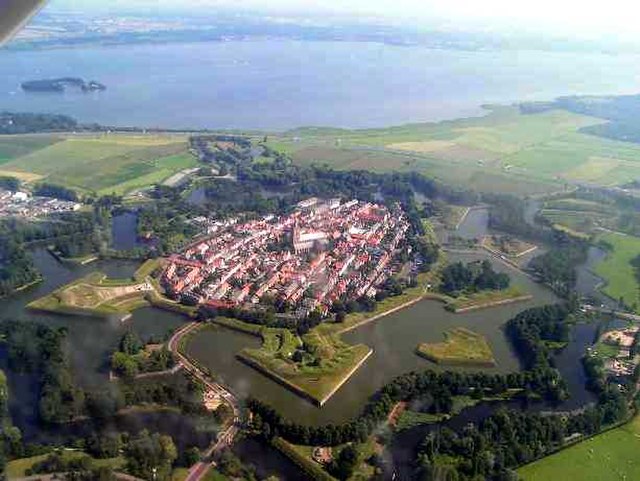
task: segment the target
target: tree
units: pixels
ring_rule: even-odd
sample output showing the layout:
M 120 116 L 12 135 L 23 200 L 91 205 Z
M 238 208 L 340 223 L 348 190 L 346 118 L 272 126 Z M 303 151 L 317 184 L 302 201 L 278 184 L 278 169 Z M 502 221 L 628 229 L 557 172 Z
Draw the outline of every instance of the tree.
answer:
M 351 477 L 358 461 L 358 452 L 353 444 L 349 444 L 342 449 L 336 459 L 332 463 L 329 470 L 337 477 L 342 480 L 345 480 Z
M 123 336 L 120 341 L 119 346 L 119 350 L 124 353 L 131 355 L 135 355 L 141 350 L 143 346 L 142 342 L 136 333 L 129 329 Z
M 128 470 L 134 475 L 146 479 L 156 479 L 160 481 L 169 479 L 172 465 L 177 458 L 177 450 L 170 436 L 155 433 L 151 434 L 148 431 L 144 430 L 130 440 L 125 449 L 125 455 Z
M 117 351 L 112 355 L 111 362 L 111 366 L 114 372 L 118 373 L 117 374 L 130 379 L 134 377 L 138 374 L 138 364 L 136 360 L 131 356 L 123 352 Z

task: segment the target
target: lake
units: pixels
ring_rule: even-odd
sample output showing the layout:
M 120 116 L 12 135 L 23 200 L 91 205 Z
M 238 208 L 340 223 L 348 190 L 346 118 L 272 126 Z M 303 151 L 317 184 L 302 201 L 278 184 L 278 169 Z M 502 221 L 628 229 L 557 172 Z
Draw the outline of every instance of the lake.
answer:
M 108 125 L 177 128 L 231 128 L 280 130 L 306 125 L 357 127 L 385 126 L 413 122 L 434 121 L 482 114 L 482 104 L 551 99 L 559 95 L 637 93 L 640 76 L 640 56 L 571 52 L 514 51 L 464 51 L 431 49 L 420 46 L 397 46 L 369 43 L 255 40 L 202 43 L 132 45 L 25 51 L 0 51 L 0 110 L 66 113 L 84 122 L 97 122 Z M 28 80 L 63 76 L 77 76 L 107 84 L 107 91 L 84 94 L 73 92 L 59 94 L 22 92 L 19 83 Z

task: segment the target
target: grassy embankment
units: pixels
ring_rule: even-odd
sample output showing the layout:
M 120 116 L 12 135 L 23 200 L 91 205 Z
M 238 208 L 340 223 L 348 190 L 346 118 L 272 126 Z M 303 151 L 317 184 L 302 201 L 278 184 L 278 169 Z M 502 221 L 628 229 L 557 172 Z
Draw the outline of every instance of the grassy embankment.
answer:
M 183 135 L 159 134 L 94 134 L 71 135 L 58 134 L 49 136 L 20 135 L 3 137 L 0 141 L 0 175 L 16 176 L 26 182 L 45 181 L 65 186 L 81 192 L 95 192 L 101 195 L 114 193 L 123 194 L 160 183 L 182 170 L 198 167 L 197 159 L 188 152 L 187 138 Z
M 640 238 L 613 233 L 599 235 L 597 240 L 606 242 L 611 248 L 605 259 L 595 266 L 595 272 L 606 281 L 606 285 L 600 289 L 608 296 L 615 300 L 623 300 L 624 304 L 636 312 L 640 314 L 640 284 L 635 275 L 634 268 L 629 262 L 640 254 Z
M 640 416 L 636 416 L 631 422 L 598 435 L 562 450 L 554 454 L 520 468 L 517 475 L 524 481 L 543 481 L 557 479 L 588 481 L 619 480 L 635 480 L 640 479 L 640 460 L 637 455 L 640 450 Z
M 511 236 L 501 236 L 487 235 L 481 241 L 481 246 L 492 253 L 514 259 L 518 258 L 537 249 L 536 245 Z
M 525 195 L 564 190 L 565 182 L 585 182 L 604 185 L 617 185 L 640 176 L 640 145 L 585 134 L 578 131 L 583 127 L 602 123 L 604 120 L 558 110 L 526 115 L 520 113 L 518 107 L 499 107 L 492 110 L 487 116 L 435 123 L 415 124 L 385 128 L 356 130 L 311 128 L 296 129 L 279 136 L 270 136 L 270 146 L 290 153 L 297 164 L 325 163 L 337 169 L 362 169 L 380 172 L 402 171 L 417 171 L 451 184 L 480 191 L 511 193 Z
M 32 468 L 36 464 L 46 459 L 50 454 L 45 454 L 26 458 L 15 459 L 7 463 L 6 472 L 7 479 L 11 480 L 25 477 L 27 470 Z M 65 451 L 61 451 L 61 455 L 64 460 L 69 461 L 85 457 L 91 458 L 91 466 L 96 468 L 106 466 L 116 469 L 120 469 L 124 467 L 125 461 L 122 457 L 115 458 L 101 459 L 92 458 L 87 454 L 81 451 Z
M 422 343 L 417 346 L 416 352 L 421 356 L 436 363 L 443 364 L 469 366 L 491 367 L 495 366 L 495 360 L 491 349 L 487 341 L 483 336 L 464 328 L 460 327 L 445 332 L 445 338 L 444 342 L 438 343 Z
M 238 320 L 225 318 L 215 318 L 215 323 L 256 336 L 262 337 L 263 345 L 257 349 L 245 348 L 237 354 L 238 358 L 300 395 L 319 405 L 323 405 L 372 353 L 371 349 L 364 345 L 350 345 L 340 340 L 339 335 L 321 334 L 316 330 L 312 330 L 301 338 L 286 329 L 271 328 L 253 325 Z M 302 360 L 297 362 L 293 360 L 293 354 L 301 349 Z
M 479 309 L 487 308 L 510 303 L 527 301 L 531 299 L 532 295 L 526 293 L 519 286 L 512 286 L 503 290 L 486 290 L 468 295 L 461 295 L 449 300 L 446 305 L 446 309 L 456 313 L 461 313 Z
M 331 481 L 336 479 L 326 471 L 323 465 L 313 459 L 312 455 L 314 446 L 294 445 L 281 438 L 275 438 L 273 444 L 276 448 L 302 469 L 305 473 L 311 479 L 322 481 Z M 375 454 L 380 454 L 383 448 L 376 441 L 375 435 L 371 435 L 365 442 L 356 444 L 355 445 L 358 454 L 358 458 L 352 475 L 348 479 L 351 481 L 363 481 L 371 479 L 375 473 L 375 468 L 367 461 Z M 333 458 L 337 457 L 340 453 L 348 444 L 343 444 L 331 448 Z
M 130 279 L 110 279 L 100 272 L 93 272 L 64 286 L 41 298 L 35 300 L 27 305 L 28 309 L 68 314 L 87 315 L 97 317 L 108 317 L 115 316 L 123 318 L 130 314 L 135 309 L 149 305 L 145 296 L 154 291 L 149 277 L 159 266 L 160 259 L 152 259 L 146 261 L 141 265 Z
M 564 230 L 573 235 L 579 237 L 587 238 L 595 233 L 598 227 L 602 227 L 615 229 L 615 220 L 618 214 L 614 206 L 589 200 L 570 197 L 564 197 L 565 198 L 552 199 L 545 202 L 540 212 L 541 216 L 558 229 Z

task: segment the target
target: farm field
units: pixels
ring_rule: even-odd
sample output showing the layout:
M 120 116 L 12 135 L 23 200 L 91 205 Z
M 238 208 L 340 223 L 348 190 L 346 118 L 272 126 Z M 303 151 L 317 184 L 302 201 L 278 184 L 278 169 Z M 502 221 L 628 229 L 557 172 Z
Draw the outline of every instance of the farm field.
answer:
M 606 286 L 602 288 L 603 292 L 614 300 L 622 299 L 626 305 L 635 311 L 640 313 L 640 286 L 635 276 L 634 269 L 630 262 L 634 258 L 640 254 L 640 238 L 616 233 L 607 233 L 599 236 L 598 240 L 603 241 L 611 246 L 612 250 L 608 252 L 606 258 L 595 266 L 595 272 L 606 281 Z
M 63 140 L 59 137 L 50 135 L 9 135 L 5 136 L 0 136 L 0 165 L 11 160 L 38 150 L 45 148 Z
M 492 351 L 487 341 L 483 336 L 476 333 L 465 328 L 455 328 L 445 332 L 445 340 L 440 343 L 422 343 L 418 345 L 417 350 L 418 354 L 436 363 L 463 365 L 467 364 L 471 365 L 494 366 L 495 362 Z
M 640 479 L 640 460 L 637 455 L 640 449 L 640 417 L 636 416 L 630 423 L 591 438 L 519 469 L 518 474 L 522 481 L 545 481 L 555 479 L 589 481 L 616 480 L 633 480 Z
M 99 194 L 122 194 L 161 182 L 179 171 L 198 166 L 197 160 L 189 153 L 185 135 L 143 135 L 103 134 L 99 135 L 33 136 L 12 136 L 0 138 L 0 175 L 12 175 L 27 181 L 43 180 L 85 192 L 95 192 Z
M 375 171 L 404 171 L 415 170 L 449 183 L 485 191 L 531 194 L 563 190 L 567 182 L 615 185 L 640 176 L 640 145 L 603 138 L 579 132 L 581 128 L 602 123 L 601 119 L 558 110 L 534 114 L 521 114 L 517 107 L 495 107 L 484 117 L 425 124 L 417 124 L 379 129 L 352 130 L 323 128 L 307 128 L 294 130 L 270 139 L 270 146 L 289 152 L 295 161 L 302 164 L 325 163 L 337 169 L 367 169 Z

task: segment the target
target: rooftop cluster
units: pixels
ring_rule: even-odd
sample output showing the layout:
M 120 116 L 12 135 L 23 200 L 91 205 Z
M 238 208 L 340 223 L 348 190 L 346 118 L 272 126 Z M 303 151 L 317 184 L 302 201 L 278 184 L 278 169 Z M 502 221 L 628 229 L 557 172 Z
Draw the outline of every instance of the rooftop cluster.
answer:
M 325 315 L 334 302 L 375 295 L 377 287 L 383 284 L 394 271 L 394 257 L 410 225 L 398 205 L 392 211 L 385 206 L 352 200 L 343 204 L 338 198 L 325 201 L 313 198 L 300 202 L 291 214 L 276 217 L 272 215 L 244 223 L 230 222 L 217 224 L 213 232 L 205 239 L 193 243 L 181 253 L 170 256 L 162 276 L 162 282 L 167 290 L 177 296 L 214 307 L 238 307 L 255 309 L 258 305 L 273 304 L 285 306 L 298 317 L 304 317 L 316 309 Z
M 25 192 L 13 192 L 0 189 L 0 216 L 18 216 L 32 218 L 38 217 L 57 212 L 75 211 L 81 209 L 81 204 L 75 202 L 48 197 L 32 196 Z

